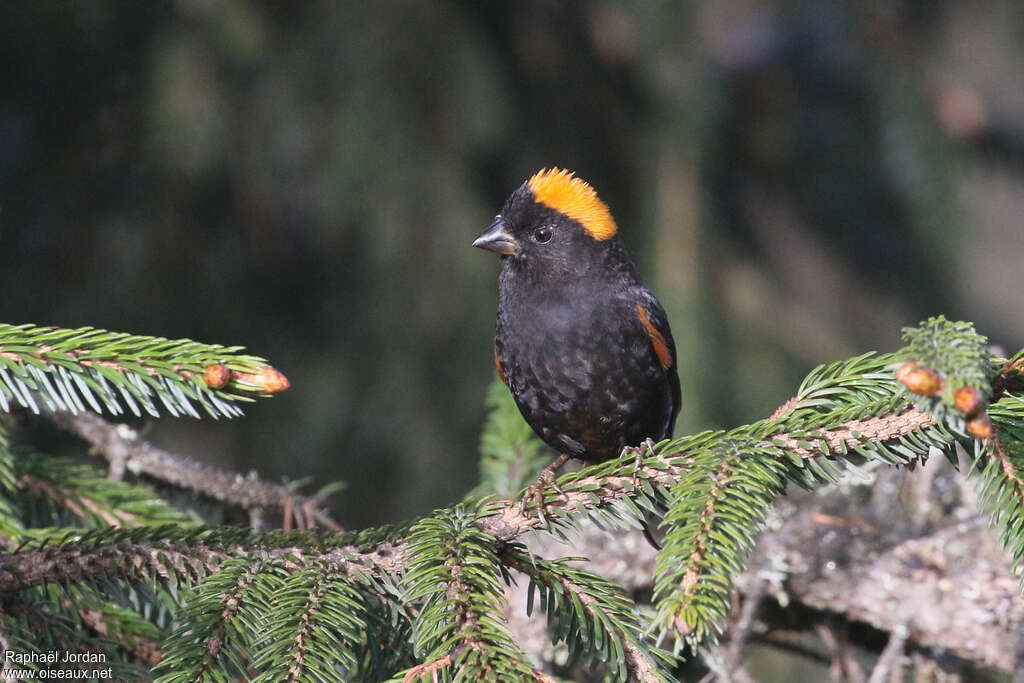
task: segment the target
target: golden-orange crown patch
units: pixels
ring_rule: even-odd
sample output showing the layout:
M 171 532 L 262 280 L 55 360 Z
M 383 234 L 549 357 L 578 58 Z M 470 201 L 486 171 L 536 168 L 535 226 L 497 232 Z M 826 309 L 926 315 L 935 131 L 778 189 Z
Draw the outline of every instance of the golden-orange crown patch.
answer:
M 581 224 L 584 229 L 596 240 L 608 240 L 617 232 L 617 226 L 607 206 L 597 195 L 596 191 L 585 181 L 577 177 L 570 171 L 557 168 L 543 169 L 529 179 L 528 186 L 533 193 L 535 201 L 562 213 Z

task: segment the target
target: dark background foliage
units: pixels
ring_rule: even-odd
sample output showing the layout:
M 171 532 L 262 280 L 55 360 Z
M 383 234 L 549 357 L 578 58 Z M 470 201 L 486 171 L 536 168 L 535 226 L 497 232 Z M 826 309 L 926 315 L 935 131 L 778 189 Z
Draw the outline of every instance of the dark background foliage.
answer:
M 541 166 L 569 166 L 591 182 L 610 205 L 635 258 L 668 309 L 679 347 L 685 403 L 678 430 L 723 426 L 763 416 L 788 397 L 810 366 L 868 350 L 898 348 L 900 327 L 939 312 L 973 319 L 994 341 L 1016 349 L 1024 335 L 1019 297 L 1024 249 L 1024 91 L 1019 89 L 1024 13 L 1014 1 L 623 3 L 602 1 L 287 3 L 251 1 L 93 2 L 12 2 L 0 4 L 0 282 L 3 321 L 104 328 L 246 346 L 287 373 L 294 388 L 233 422 L 161 421 L 148 436 L 180 452 L 272 478 L 349 482 L 336 501 L 336 517 L 350 527 L 406 518 L 460 498 L 477 480 L 477 445 L 490 364 L 497 262 L 468 245 L 513 189 Z

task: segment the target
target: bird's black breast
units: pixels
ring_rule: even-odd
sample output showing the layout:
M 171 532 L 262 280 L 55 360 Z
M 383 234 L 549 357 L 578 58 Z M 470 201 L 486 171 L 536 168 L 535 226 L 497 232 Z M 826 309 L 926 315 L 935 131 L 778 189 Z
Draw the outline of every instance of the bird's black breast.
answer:
M 637 445 L 646 438 L 661 439 L 669 436 L 678 407 L 678 382 L 675 366 L 663 366 L 627 292 L 638 287 L 634 284 L 579 283 L 542 290 L 517 287 L 503 271 L 496 334 L 496 352 L 508 384 L 525 419 L 544 441 L 559 451 L 591 462 L 617 457 L 624 445 Z

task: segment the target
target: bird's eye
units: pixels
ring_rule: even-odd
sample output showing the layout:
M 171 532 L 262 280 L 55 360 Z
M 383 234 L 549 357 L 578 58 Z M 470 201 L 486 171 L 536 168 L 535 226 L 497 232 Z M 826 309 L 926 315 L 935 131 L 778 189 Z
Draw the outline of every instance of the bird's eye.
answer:
M 539 243 L 546 243 L 550 241 L 553 235 L 553 230 L 549 227 L 540 227 L 533 234 L 533 239 Z

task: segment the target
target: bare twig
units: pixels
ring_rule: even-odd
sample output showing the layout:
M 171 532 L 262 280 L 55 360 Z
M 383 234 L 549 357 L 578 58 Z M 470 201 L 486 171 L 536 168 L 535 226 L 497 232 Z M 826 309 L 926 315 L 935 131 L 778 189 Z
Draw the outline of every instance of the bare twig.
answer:
M 318 510 L 323 501 L 319 497 L 301 496 L 285 486 L 264 481 L 252 474 L 243 475 L 207 465 L 159 448 L 140 438 L 128 427 L 108 422 L 98 415 L 87 412 L 78 413 L 58 412 L 49 415 L 54 422 L 88 442 L 110 461 L 112 476 L 125 469 L 134 473 L 144 475 L 247 509 L 254 507 L 266 507 L 295 513 L 298 528 L 312 528 L 315 517 L 326 521 L 326 514 Z M 290 514 L 284 525 L 291 528 Z M 332 521 L 327 526 L 337 526 Z
M 438 681 L 438 672 L 452 665 L 453 659 L 451 655 L 446 655 L 441 658 L 412 667 L 408 670 L 403 678 L 403 683 L 412 683 L 420 680 L 429 675 L 433 681 Z
M 1014 661 L 1015 675 L 1014 673 L 1013 683 L 1024 683 L 1024 619 L 1017 626 L 1017 639 L 1015 644 Z
M 884 683 L 888 679 L 902 680 L 902 659 L 907 638 L 907 632 L 905 627 L 899 627 L 892 631 L 888 642 L 881 654 L 869 678 L 867 683 Z
M 941 658 L 931 657 L 920 651 L 915 651 L 910 654 L 912 673 L 912 679 L 914 683 L 962 683 L 965 679 L 962 671 L 950 666 L 950 663 L 945 661 Z M 902 678 L 898 683 L 903 683 Z M 975 680 L 971 678 L 967 680 Z
M 852 683 L 865 683 L 866 679 L 860 666 L 847 645 L 845 635 L 840 637 L 828 623 L 820 623 L 815 626 L 815 631 L 828 650 L 832 659 L 830 666 L 830 678 L 835 681 L 848 680 Z
M 823 655 L 815 649 L 807 645 L 789 640 L 769 635 L 758 635 L 751 639 L 755 644 L 763 645 L 784 652 L 791 653 L 804 658 L 810 661 L 825 665 L 831 664 L 829 658 Z
M 263 512 L 263 508 L 259 506 L 254 506 L 248 509 L 249 519 L 249 523 L 250 529 L 253 533 L 257 533 L 262 530 L 264 517 Z
M 734 675 L 742 669 L 741 658 L 743 648 L 751 633 L 754 623 L 754 617 L 765 593 L 765 584 L 763 580 L 756 580 L 744 597 L 744 601 L 738 618 L 730 633 L 730 640 L 722 655 L 724 664 L 727 670 Z

